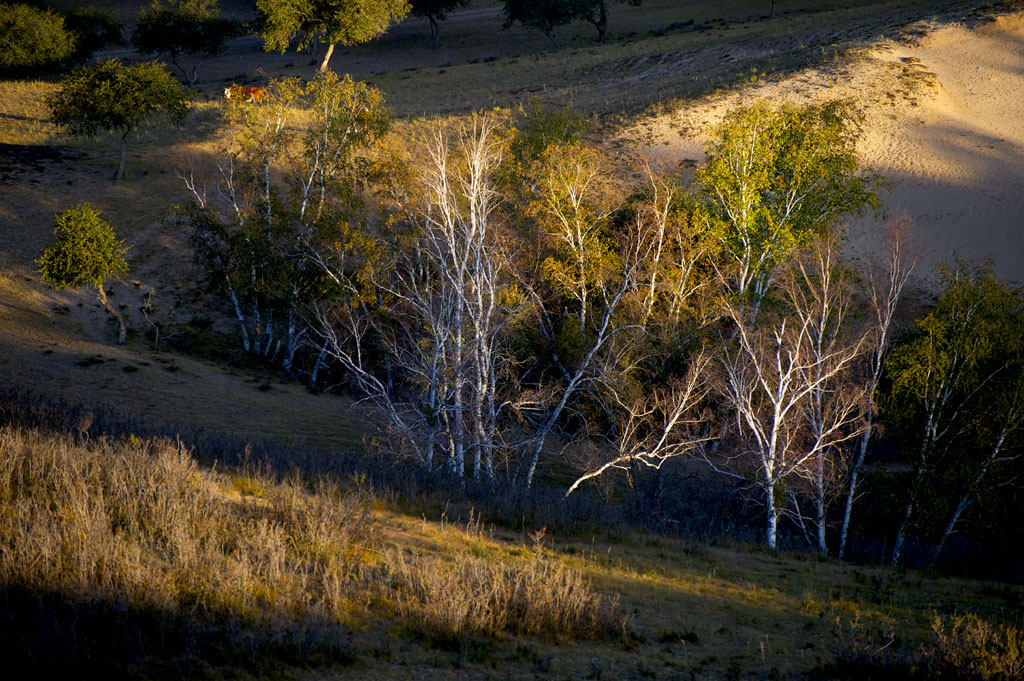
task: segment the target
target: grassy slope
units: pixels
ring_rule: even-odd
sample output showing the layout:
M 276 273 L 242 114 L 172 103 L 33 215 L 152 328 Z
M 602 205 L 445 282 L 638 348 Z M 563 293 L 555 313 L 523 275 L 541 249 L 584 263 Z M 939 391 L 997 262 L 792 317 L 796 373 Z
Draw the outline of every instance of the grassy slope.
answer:
M 670 539 L 586 537 L 542 540 L 540 555 L 534 538 L 466 523 L 419 520 L 352 485 L 309 487 L 293 477 L 281 483 L 249 470 L 202 471 L 174 445 L 139 442 L 94 442 L 82 447 L 63 437 L 0 428 L 0 462 L 8 472 L 0 481 L 0 582 L 83 599 L 124 598 L 136 606 L 131 615 L 162 622 L 164 654 L 174 652 L 175 617 L 185 613 L 198 633 L 211 638 L 192 654 L 255 673 L 276 671 L 272 659 L 235 660 L 215 646 L 237 646 L 247 629 L 278 631 L 280 653 L 325 655 L 345 661 L 345 666 L 295 675 L 312 678 L 613 678 L 796 678 L 836 659 L 836 629 L 895 633 L 893 652 L 917 655 L 934 644 L 929 621 L 969 608 L 990 621 L 1021 625 L 1020 588 L 870 567 L 858 567 L 803 554 L 777 554 L 747 547 L 699 547 Z M 515 581 L 466 583 L 466 570 L 511 569 L 522 578 L 537 579 L 533 616 L 511 620 L 510 627 L 530 627 L 555 610 L 540 599 L 554 588 L 585 596 L 586 586 L 565 587 L 560 575 L 582 575 L 602 599 L 618 599 L 618 611 L 629 617 L 632 636 L 577 640 L 567 636 L 470 633 L 451 639 L 441 634 L 444 613 L 457 612 L 471 589 L 509 588 Z M 58 640 L 74 624 L 56 619 L 42 636 Z M 90 645 L 111 644 L 104 634 L 89 631 Z M 5 600 L 0 608 L 0 630 L 9 606 Z

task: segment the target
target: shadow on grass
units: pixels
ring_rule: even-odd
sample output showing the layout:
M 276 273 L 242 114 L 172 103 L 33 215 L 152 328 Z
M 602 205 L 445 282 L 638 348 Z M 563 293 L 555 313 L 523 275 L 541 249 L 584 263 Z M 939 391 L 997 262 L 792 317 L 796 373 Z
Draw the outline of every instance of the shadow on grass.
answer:
M 259 677 L 289 667 L 317 667 L 352 664 L 357 661 L 349 632 L 338 626 L 285 618 L 272 624 L 247 622 L 229 615 L 198 611 L 185 614 L 135 604 L 123 599 L 91 599 L 64 592 L 40 591 L 16 585 L 0 585 L 0 652 L 8 678 L 144 678 L 189 679 L 219 678 L 218 668 L 242 669 Z

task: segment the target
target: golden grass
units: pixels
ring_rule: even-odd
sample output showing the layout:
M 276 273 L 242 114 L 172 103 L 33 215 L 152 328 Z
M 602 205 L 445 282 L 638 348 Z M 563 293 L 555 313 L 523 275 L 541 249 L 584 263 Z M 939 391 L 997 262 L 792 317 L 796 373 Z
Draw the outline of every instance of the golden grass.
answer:
M 60 600 L 48 617 L 79 604 L 118 603 L 132 611 L 150 613 L 160 626 L 173 630 L 183 618 L 199 631 L 229 629 L 228 645 L 250 638 L 285 637 L 284 653 L 300 653 L 303 645 L 345 662 L 348 654 L 340 643 L 346 631 L 371 626 L 392 611 L 409 628 L 419 627 L 441 640 L 459 640 L 470 634 L 493 636 L 508 633 L 593 637 L 621 634 L 623 629 L 612 603 L 594 593 L 578 571 L 535 554 L 532 559 L 498 565 L 480 560 L 459 561 L 457 570 L 445 569 L 437 559 L 383 548 L 378 520 L 369 511 L 368 496 L 357 487 L 319 480 L 308 484 L 296 476 L 279 481 L 250 468 L 231 474 L 203 472 L 180 444 L 136 439 L 75 444 L 67 437 L 5 428 L 0 429 L 0 590 Z M 63 635 L 29 626 L 24 633 L 30 657 Z M 17 621 L 26 614 L 3 604 L 0 621 Z M 99 631 L 88 636 L 97 645 L 109 643 Z M 158 646 L 140 633 L 141 648 Z M 145 660 L 114 660 L 132 666 Z
M 145 638 L 156 621 L 172 643 L 183 625 L 207 634 L 208 644 L 194 653 L 212 659 L 240 643 L 264 651 L 263 664 L 293 664 L 308 654 L 327 664 L 357 662 L 351 677 L 382 678 L 407 670 L 464 667 L 468 678 L 485 678 L 493 664 L 508 666 L 510 678 L 526 678 L 541 669 L 557 678 L 634 674 L 650 678 L 727 678 L 771 674 L 787 678 L 827 667 L 845 654 L 863 661 L 894 631 L 902 656 L 919 660 L 938 643 L 932 620 L 968 610 L 1006 637 L 1021 628 L 1020 588 L 871 567 L 856 567 L 810 555 L 778 553 L 746 547 L 702 547 L 671 539 L 632 535 L 615 541 L 572 539 L 554 541 L 485 529 L 477 518 L 465 524 L 411 518 L 392 511 L 357 484 L 272 477 L 255 466 L 212 472 L 198 467 L 189 453 L 173 443 L 137 440 L 81 442 L 7 427 L 0 429 L 0 587 L 13 594 L 35 594 L 55 620 L 49 631 L 24 631 L 31 646 L 68 634 L 66 617 L 94 618 L 97 604 L 120 604 L 146 621 L 125 620 Z M 168 659 L 183 653 L 169 643 L 150 652 Z M 102 632 L 88 636 L 82 645 L 103 646 Z M 969 645 L 962 654 L 991 661 Z M 245 667 L 251 663 L 233 657 L 222 664 Z

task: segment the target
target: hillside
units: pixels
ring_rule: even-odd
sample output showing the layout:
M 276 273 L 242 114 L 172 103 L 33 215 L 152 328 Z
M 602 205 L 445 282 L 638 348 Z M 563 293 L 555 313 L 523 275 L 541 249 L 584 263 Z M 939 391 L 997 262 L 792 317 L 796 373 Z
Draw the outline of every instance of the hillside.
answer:
M 51 123 L 44 99 L 57 89 L 56 78 L 0 81 L 0 430 L 0 649 L 13 664 L 53 674 L 137 678 L 456 679 L 1007 679 L 1023 679 L 1021 585 L 957 578 L 938 572 L 855 564 L 801 551 L 771 551 L 741 540 L 764 524 L 750 476 L 711 489 L 705 467 L 672 472 L 692 506 L 719 494 L 684 530 L 691 530 L 728 504 L 749 514 L 729 529 L 710 527 L 687 539 L 670 513 L 646 523 L 634 471 L 563 501 L 584 460 L 544 450 L 550 464 L 537 494 L 431 477 L 375 442 L 370 410 L 339 371 L 312 390 L 269 363 L 243 358 L 230 305 L 209 290 L 175 206 L 190 202 L 185 176 L 213 178 L 233 130 L 221 94 L 228 84 L 264 85 L 268 78 L 314 75 L 311 54 L 265 54 L 249 35 L 203 65 L 186 126 L 146 125 L 132 139 L 125 182 L 113 183 L 117 137 L 71 138 Z M 996 273 L 1018 285 L 1024 274 L 1024 12 L 950 0 L 779 1 L 777 18 L 767 20 L 768 2 L 647 0 L 640 6 L 612 1 L 611 41 L 597 46 L 589 24 L 558 28 L 563 49 L 556 53 L 542 34 L 515 27 L 503 32 L 500 2 L 481 0 L 441 24 L 441 49 L 433 50 L 424 20 L 408 19 L 371 44 L 337 50 L 331 66 L 382 88 L 395 117 L 387 148 L 413 147 L 431 124 L 500 106 L 514 119 L 532 104 L 575 107 L 594 123 L 588 143 L 635 172 L 639 160 L 687 179 L 703 160 L 709 130 L 729 112 L 763 99 L 808 104 L 846 98 L 864 113 L 860 166 L 883 175 L 882 212 L 846 225 L 844 252 L 854 264 L 878 247 L 887 217 L 906 214 L 913 222 L 911 250 L 918 260 L 910 307 L 923 307 L 934 297 L 933 265 L 959 253 L 978 260 L 991 256 Z M 114 325 L 92 291 L 55 291 L 42 284 L 34 261 L 52 241 L 54 215 L 84 201 L 101 211 L 128 246 L 129 275 L 106 289 L 128 320 L 129 343 L 118 347 Z M 881 469 L 880 508 L 894 509 L 908 465 Z M 129 24 L 143 3 L 101 2 Z M 252 18 L 252 2 L 222 2 L 234 18 Z M 812 543 L 808 528 L 792 524 L 789 547 Z M 871 548 L 872 561 L 890 549 L 884 537 Z M 103 55 L 136 58 L 129 48 Z
M 32 659 L 36 673 L 147 678 L 444 679 L 797 679 L 863 679 L 872 674 L 937 678 L 959 659 L 997 648 L 971 649 L 971 628 L 953 636 L 950 627 L 965 606 L 996 628 L 990 647 L 1005 639 L 1000 622 L 1020 626 L 1021 587 L 850 565 L 808 554 L 780 554 L 738 545 L 705 546 L 645 535 L 556 537 L 497 530 L 473 516 L 430 521 L 408 515 L 357 483 L 271 478 L 252 468 L 214 472 L 197 467 L 190 453 L 169 442 L 97 441 L 77 446 L 69 437 L 4 427 L 0 434 L 0 578 L 7 588 L 0 614 L 0 644 L 9 671 L 17 672 Z

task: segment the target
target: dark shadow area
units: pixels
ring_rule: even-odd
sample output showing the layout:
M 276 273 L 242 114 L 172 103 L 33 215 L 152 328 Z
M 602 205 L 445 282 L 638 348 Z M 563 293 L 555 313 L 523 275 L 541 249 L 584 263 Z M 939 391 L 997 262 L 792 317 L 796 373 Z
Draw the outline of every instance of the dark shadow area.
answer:
M 324 622 L 298 620 L 283 613 L 275 613 L 268 622 L 249 622 L 230 614 L 196 610 L 169 611 L 150 605 L 131 602 L 118 595 L 103 598 L 65 592 L 41 591 L 24 585 L 0 585 L 0 649 L 6 678 L 67 679 L 221 679 L 220 668 L 241 669 L 259 678 L 292 667 L 310 668 L 352 664 L 356 658 L 349 629 Z

